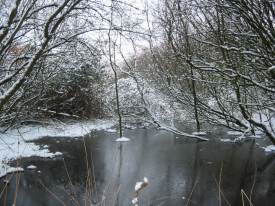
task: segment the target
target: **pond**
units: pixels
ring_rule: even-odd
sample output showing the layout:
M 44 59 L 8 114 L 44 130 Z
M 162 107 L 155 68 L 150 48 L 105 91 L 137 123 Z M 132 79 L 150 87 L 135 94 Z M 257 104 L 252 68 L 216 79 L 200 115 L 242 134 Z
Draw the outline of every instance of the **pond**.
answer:
M 179 137 L 168 132 L 151 129 L 125 130 L 125 135 L 132 140 L 128 142 L 116 142 L 117 134 L 103 131 L 94 132 L 84 137 L 75 138 L 61 137 L 56 138 L 50 137 L 45 137 L 34 142 L 42 147 L 48 147 L 51 152 L 60 152 L 64 154 L 52 159 L 34 157 L 21 159 L 10 163 L 14 165 L 18 164 L 24 168 L 26 172 L 9 175 L 9 185 L 2 179 L 0 183 L 1 193 L 0 205 L 10 206 L 16 201 L 16 206 L 43 206 L 76 205 L 129 206 L 135 195 L 135 184 L 146 176 L 150 182 L 139 195 L 139 206 L 148 206 L 163 205 L 167 206 L 190 205 L 208 206 L 223 205 L 243 205 L 242 201 L 247 205 L 256 205 L 275 206 L 275 157 L 273 153 L 268 155 L 253 141 L 248 141 L 240 144 L 226 143 L 217 140 L 217 135 L 207 142 L 199 142 L 190 139 Z M 37 166 L 28 169 L 29 164 Z

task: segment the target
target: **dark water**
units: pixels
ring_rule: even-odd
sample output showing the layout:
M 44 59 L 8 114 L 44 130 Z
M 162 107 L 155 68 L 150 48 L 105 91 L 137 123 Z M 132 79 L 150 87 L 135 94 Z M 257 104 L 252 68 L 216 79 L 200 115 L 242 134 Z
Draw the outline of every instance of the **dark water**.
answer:
M 223 143 L 213 140 L 206 142 L 200 142 L 183 138 L 179 138 L 167 132 L 150 129 L 127 130 L 125 136 L 132 138 L 130 142 L 120 143 L 115 142 L 116 134 L 101 132 L 94 133 L 84 138 L 68 138 L 62 137 L 54 139 L 46 137 L 36 142 L 41 146 L 48 145 L 51 152 L 59 151 L 65 154 L 54 159 L 36 158 L 26 158 L 19 160 L 19 164 L 26 170 L 18 175 L 8 176 L 11 180 L 9 185 L 3 190 L 4 186 L 3 179 L 0 185 L 1 191 L 0 205 L 12 206 L 15 198 L 17 206 L 47 206 L 70 205 L 97 205 L 108 206 L 112 205 L 129 206 L 134 195 L 134 187 L 136 182 L 141 180 L 146 176 L 149 180 L 149 186 L 145 188 L 139 198 L 139 206 L 160 205 L 170 206 L 187 205 L 211 206 L 220 205 L 242 205 L 241 189 L 245 192 L 243 198 L 246 205 L 275 206 L 275 156 L 265 154 L 252 140 L 241 144 Z M 38 169 L 34 170 L 25 169 L 30 164 L 36 165 Z M 245 196 L 251 197 L 252 205 L 248 202 Z

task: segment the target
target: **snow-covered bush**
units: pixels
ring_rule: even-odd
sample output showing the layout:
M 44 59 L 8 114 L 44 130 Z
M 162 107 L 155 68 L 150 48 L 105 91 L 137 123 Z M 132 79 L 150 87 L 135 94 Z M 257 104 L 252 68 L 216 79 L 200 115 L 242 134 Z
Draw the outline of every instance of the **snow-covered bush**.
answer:
M 166 96 L 143 80 L 139 80 L 138 84 L 132 77 L 119 78 L 118 83 L 119 95 L 120 107 L 123 115 L 126 116 L 137 117 L 143 119 L 151 115 L 158 121 L 169 121 L 174 118 L 175 112 L 168 97 Z M 110 83 L 105 92 L 105 100 L 106 104 L 111 110 L 114 116 L 115 114 L 116 103 L 115 94 L 115 84 Z

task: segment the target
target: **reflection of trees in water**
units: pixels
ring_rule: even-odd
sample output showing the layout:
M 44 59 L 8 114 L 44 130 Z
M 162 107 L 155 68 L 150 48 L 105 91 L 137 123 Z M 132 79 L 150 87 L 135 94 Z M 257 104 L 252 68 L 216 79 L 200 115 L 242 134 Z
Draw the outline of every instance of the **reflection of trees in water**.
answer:
M 240 183 L 235 185 L 237 185 L 236 190 L 236 194 L 234 202 L 233 200 L 234 204 L 233 205 L 242 205 L 241 190 L 245 189 L 246 186 L 251 184 L 249 182 L 253 182 L 254 171 L 255 171 L 253 164 L 253 163 L 255 160 L 254 152 L 255 146 L 255 141 L 251 142 L 251 143 L 247 152 L 246 156 L 244 159 L 243 166 L 240 171 L 240 173 L 239 180 L 236 182 Z M 248 196 L 250 191 L 246 191 Z M 253 183 L 252 184 L 250 185 L 253 185 Z M 252 180 L 251 178 L 252 176 Z
M 189 205 L 219 205 L 219 174 L 221 170 L 221 163 L 223 167 L 221 175 L 221 205 L 242 205 L 241 192 L 241 188 L 245 191 L 248 197 L 251 195 L 253 204 L 256 205 L 265 202 L 265 205 L 274 205 L 275 197 L 271 197 L 272 191 L 274 195 L 274 182 L 275 177 L 274 172 L 274 163 L 275 159 L 273 154 L 268 159 L 262 151 L 256 148 L 254 142 L 238 145 L 231 145 L 227 148 L 220 145 L 223 148 L 208 147 L 204 147 L 203 144 L 195 144 L 193 147 L 193 154 L 192 158 L 190 179 L 188 178 L 184 196 Z M 225 150 L 224 153 L 219 153 L 219 150 Z M 211 160 L 213 163 L 208 165 Z M 250 191 L 253 186 L 253 192 Z M 206 154 L 208 153 L 212 153 L 212 155 Z M 247 200 L 245 203 L 248 204 Z
M 48 143 L 51 150 L 65 152 L 64 160 L 73 185 L 70 184 L 64 166 L 63 159 L 59 158 L 54 160 L 34 159 L 23 159 L 21 164 L 26 165 L 35 164 L 42 173 L 26 171 L 21 178 L 19 196 L 19 206 L 26 205 L 26 200 L 30 205 L 58 205 L 57 201 L 41 186 L 40 181 L 53 192 L 62 198 L 68 205 L 72 204 L 72 193 L 79 202 L 84 205 L 83 199 L 86 198 L 87 203 L 100 203 L 104 195 L 106 197 L 104 204 L 108 206 L 113 205 L 129 205 L 135 182 L 148 175 L 150 183 L 149 187 L 143 192 L 140 202 L 146 205 L 149 201 L 153 205 L 163 204 L 171 206 L 185 204 L 190 195 L 189 205 L 218 205 L 219 190 L 216 182 L 219 178 L 221 163 L 223 161 L 223 167 L 221 179 L 221 189 L 231 205 L 241 205 L 240 189 L 243 189 L 249 195 L 254 179 L 256 165 L 257 173 L 252 198 L 254 204 L 263 203 L 262 205 L 272 205 L 274 190 L 274 169 L 275 155 L 265 156 L 262 150 L 255 148 L 255 144 L 250 142 L 240 145 L 213 143 L 177 142 L 165 134 L 154 137 L 150 132 L 145 131 L 137 134 L 138 141 L 124 144 L 112 142 L 111 137 L 103 138 L 85 138 L 86 152 L 83 146 L 84 142 L 80 139 L 56 144 L 55 139 Z M 90 174 L 90 193 L 85 198 L 85 191 L 88 166 Z M 9 187 L 10 200 L 16 187 L 14 180 Z M 222 205 L 227 205 L 222 195 Z M 87 154 L 88 161 L 86 161 L 85 154 Z M 183 195 L 186 199 L 182 200 Z
M 254 200 L 256 206 L 257 205 L 271 205 L 273 206 L 275 203 L 275 171 L 275 154 L 271 154 L 264 162 L 259 161 L 258 163 L 257 172 L 257 176 L 255 180 L 255 185 L 254 192 L 252 196 L 252 200 Z
M 192 145 L 194 149 L 194 155 L 192 161 L 191 177 L 187 184 L 185 193 L 184 197 L 186 198 L 186 204 L 190 204 L 191 205 L 193 201 L 194 191 L 198 191 L 195 193 L 200 193 L 199 189 L 200 188 L 196 185 L 199 184 L 200 174 L 199 155 L 200 145 L 198 144 L 192 144 Z M 202 198 L 201 194 L 200 196 L 200 200 Z
M 122 153 L 123 155 L 123 144 L 121 143 L 119 143 L 118 150 L 119 155 L 118 160 L 117 174 L 116 181 L 116 190 L 114 191 L 116 196 L 116 200 L 114 205 L 118 206 L 120 201 L 119 202 L 120 194 L 120 187 L 121 175 L 122 169 L 123 157 Z

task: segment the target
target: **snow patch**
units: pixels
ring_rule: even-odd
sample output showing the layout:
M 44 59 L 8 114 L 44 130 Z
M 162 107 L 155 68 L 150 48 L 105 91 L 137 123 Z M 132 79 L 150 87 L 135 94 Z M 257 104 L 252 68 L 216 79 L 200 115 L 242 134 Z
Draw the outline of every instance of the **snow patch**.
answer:
M 120 137 L 122 138 L 118 138 L 117 137 L 116 142 L 125 142 L 130 141 L 130 139 L 126 137 Z
M 235 142 L 233 140 L 229 139 L 220 139 L 221 142 L 227 142 L 225 143 L 230 142 Z
M 37 166 L 33 165 L 29 165 L 28 167 L 27 165 L 27 169 L 33 170 L 37 169 Z
M 266 152 L 275 152 L 275 145 L 268 145 L 270 146 L 262 147 L 265 151 Z
M 101 130 L 105 130 L 109 129 L 115 125 L 115 123 L 111 120 L 96 120 L 94 121 L 79 122 L 75 123 L 67 124 L 55 123 L 53 127 L 53 125 L 41 126 L 37 125 L 33 126 L 24 126 L 14 129 L 9 130 L 3 134 L 0 133 L 0 137 L 5 138 L 12 136 L 13 138 L 18 137 L 19 137 L 25 140 L 32 140 L 47 136 L 50 137 L 56 137 L 60 136 L 67 137 L 76 137 L 83 136 L 89 133 L 94 130 L 98 131 Z M 0 130 L 1 132 L 1 127 Z
M 136 205 L 138 202 L 138 198 L 136 197 L 132 199 L 132 204 Z
M 198 135 L 202 136 L 208 134 L 205 132 L 195 132 L 191 133 L 194 135 Z
M 5 176 L 10 173 L 19 172 L 23 172 L 24 170 L 23 168 L 19 167 L 11 167 L 5 164 L 0 164 L 0 178 L 1 178 Z
M 144 181 L 143 179 L 144 183 L 147 183 L 148 185 L 149 182 L 147 177 L 144 177 Z
M 52 154 L 55 156 L 59 156 L 63 154 L 60 152 L 56 152 Z
M 135 187 L 135 196 L 132 200 L 132 204 L 135 206 L 138 206 L 138 198 L 139 192 L 149 184 L 148 178 L 146 177 L 144 177 L 142 182 L 136 182 Z
M 148 178 L 144 177 L 143 181 L 141 182 L 136 182 L 135 186 L 135 190 L 136 192 L 143 188 L 145 184 L 146 185 L 149 183 Z
M 110 120 L 97 120 L 93 121 L 80 122 L 71 124 L 67 124 L 55 123 L 54 126 L 50 125 L 46 126 L 34 125 L 28 125 L 17 128 L 10 129 L 4 133 L 2 131 L 4 131 L 4 128 L 0 128 L 0 173 L 0 177 L 4 176 L 11 171 L 15 170 L 16 172 L 19 168 L 14 168 L 7 166 L 8 162 L 13 159 L 17 159 L 23 157 L 39 156 L 40 157 L 52 158 L 58 155 L 62 155 L 62 153 L 60 152 L 51 153 L 48 149 L 48 145 L 43 147 L 27 141 L 38 139 L 45 136 L 52 137 L 58 137 L 62 136 L 69 137 L 77 137 L 82 136 L 87 134 L 93 130 L 105 130 L 111 128 L 116 124 Z
M 106 132 L 115 133 L 116 133 L 117 130 L 115 129 L 107 129 Z

